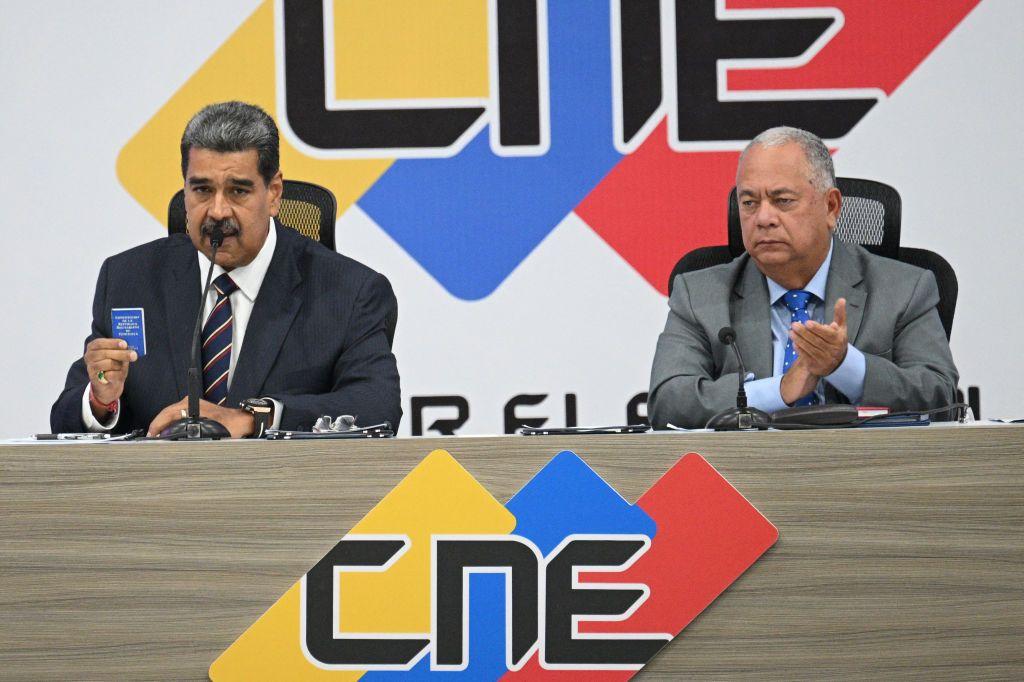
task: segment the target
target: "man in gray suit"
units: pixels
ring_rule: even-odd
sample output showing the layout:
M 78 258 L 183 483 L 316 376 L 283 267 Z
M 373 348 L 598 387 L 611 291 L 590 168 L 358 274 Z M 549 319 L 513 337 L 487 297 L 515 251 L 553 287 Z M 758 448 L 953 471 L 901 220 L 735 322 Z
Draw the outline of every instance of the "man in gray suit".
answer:
M 818 137 L 800 129 L 781 127 L 764 131 L 747 146 L 739 160 L 736 184 L 745 253 L 727 264 L 679 275 L 674 284 L 666 326 L 659 338 L 652 370 L 648 407 L 653 426 L 702 427 L 717 412 L 734 406 L 739 381 L 733 352 L 718 341 L 718 330 L 729 325 L 736 330 L 748 373 L 744 383 L 750 406 L 770 412 L 790 406 L 820 402 L 886 406 L 895 411 L 931 409 L 954 403 L 958 376 L 936 306 L 940 296 L 931 272 L 866 252 L 861 246 L 845 244 L 832 236 L 842 203 L 828 149 Z

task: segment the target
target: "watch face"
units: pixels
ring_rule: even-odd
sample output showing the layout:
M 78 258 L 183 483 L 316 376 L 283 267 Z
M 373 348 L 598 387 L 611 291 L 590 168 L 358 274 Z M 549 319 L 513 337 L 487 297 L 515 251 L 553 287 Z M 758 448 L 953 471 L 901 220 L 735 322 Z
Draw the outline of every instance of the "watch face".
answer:
M 268 400 L 260 398 L 253 398 L 242 401 L 242 407 L 265 408 L 270 408 L 273 404 Z

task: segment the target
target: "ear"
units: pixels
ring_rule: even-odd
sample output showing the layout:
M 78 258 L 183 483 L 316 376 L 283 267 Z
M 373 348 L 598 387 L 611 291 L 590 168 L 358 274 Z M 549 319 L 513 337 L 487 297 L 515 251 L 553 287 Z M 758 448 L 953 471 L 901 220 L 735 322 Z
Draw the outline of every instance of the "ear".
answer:
M 283 192 L 283 178 L 282 174 L 279 170 L 268 184 L 268 191 L 269 213 L 272 217 L 276 217 L 279 213 Z
M 191 213 L 189 209 L 189 188 L 187 182 L 183 187 L 183 208 L 185 216 L 185 233 L 191 236 L 192 232 L 191 219 Z
M 825 201 L 827 213 L 827 219 L 829 230 L 834 231 L 837 223 L 842 204 L 842 196 L 839 190 L 833 187 L 828 190 L 825 195 Z

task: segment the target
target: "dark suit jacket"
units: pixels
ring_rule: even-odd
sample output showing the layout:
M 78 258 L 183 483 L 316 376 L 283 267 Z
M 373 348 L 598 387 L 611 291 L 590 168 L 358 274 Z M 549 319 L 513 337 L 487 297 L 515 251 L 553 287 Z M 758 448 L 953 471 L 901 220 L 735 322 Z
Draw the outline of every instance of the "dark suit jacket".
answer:
M 738 385 L 737 367 L 732 351 L 718 341 L 719 328 L 733 326 L 748 370 L 760 379 L 773 376 L 773 347 L 767 281 L 746 252 L 728 264 L 677 275 L 669 302 L 670 310 L 664 332 L 659 337 L 652 371 L 648 408 L 651 424 L 663 429 L 668 422 L 681 427 L 703 427 L 716 412 L 734 406 Z M 933 273 L 887 258 L 872 255 L 863 248 L 836 241 L 826 286 L 825 319 L 829 321 L 837 299 L 846 298 L 849 342 L 865 354 L 866 364 L 862 405 L 887 406 L 897 411 L 938 408 L 954 402 L 958 376 L 936 307 L 939 297 Z M 850 402 L 826 382 L 826 400 L 831 403 Z
M 385 330 L 385 318 L 398 307 L 388 279 L 353 260 L 338 254 L 277 223 L 277 244 L 249 320 L 226 402 L 232 408 L 248 397 L 271 397 L 283 403 L 281 429 L 309 429 L 318 416 L 352 414 L 364 426 L 388 420 L 397 429 L 401 416 L 399 375 Z M 93 305 L 92 334 L 85 340 L 111 336 L 111 308 L 144 308 L 147 354 L 132 364 L 128 374 L 116 433 L 147 427 L 159 411 L 187 395 L 188 354 L 201 296 L 200 270 L 196 250 L 186 234 L 174 234 L 108 258 L 101 267 Z M 82 358 L 71 366 L 64 390 L 50 411 L 53 432 L 82 432 L 81 403 L 88 379 Z

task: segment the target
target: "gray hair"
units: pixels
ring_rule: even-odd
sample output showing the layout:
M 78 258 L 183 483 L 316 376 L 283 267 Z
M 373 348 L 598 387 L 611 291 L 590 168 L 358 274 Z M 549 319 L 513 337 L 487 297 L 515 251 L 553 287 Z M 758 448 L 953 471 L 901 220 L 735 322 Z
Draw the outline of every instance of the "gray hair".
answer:
M 258 171 L 267 185 L 279 171 L 279 136 L 276 124 L 266 112 L 257 106 L 237 101 L 209 104 L 193 116 L 186 126 L 181 141 L 181 161 L 183 178 L 187 173 L 189 153 L 193 147 L 223 153 L 256 150 L 258 157 Z
M 779 126 L 764 131 L 758 135 L 744 148 L 739 160 L 740 165 L 748 151 L 755 145 L 766 147 L 775 147 L 790 143 L 797 143 L 804 153 L 811 173 L 809 180 L 814 187 L 823 192 L 836 186 L 834 166 L 831 155 L 827 147 L 821 139 L 813 133 L 797 128 L 786 126 Z

